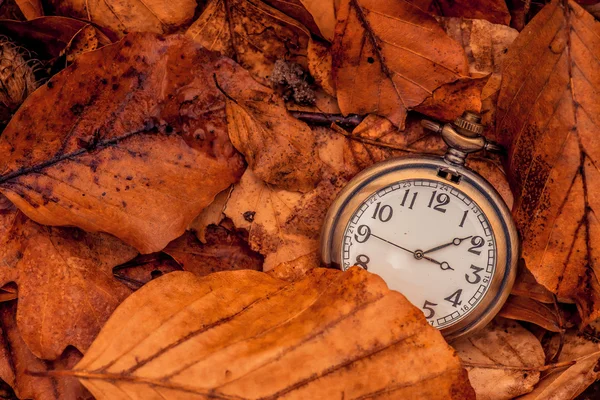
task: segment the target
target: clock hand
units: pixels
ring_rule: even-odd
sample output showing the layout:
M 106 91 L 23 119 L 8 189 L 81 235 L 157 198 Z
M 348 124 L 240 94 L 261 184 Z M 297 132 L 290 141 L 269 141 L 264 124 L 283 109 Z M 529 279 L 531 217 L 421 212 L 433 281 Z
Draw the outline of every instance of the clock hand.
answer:
M 470 238 L 474 235 L 472 235 L 462 238 L 455 238 L 451 241 L 447 243 L 440 245 L 425 251 L 422 253 L 424 254 L 436 251 L 449 246 L 452 245 L 458 246 L 459 245 L 465 240 Z
M 418 250 L 415 252 L 412 251 L 396 244 L 383 238 L 371 233 L 371 237 L 372 236 L 391 245 L 413 254 L 417 260 L 424 259 L 439 265 L 442 270 L 449 270 L 447 269 L 454 270 L 446 261 L 440 262 L 430 257 L 424 256 L 422 251 Z

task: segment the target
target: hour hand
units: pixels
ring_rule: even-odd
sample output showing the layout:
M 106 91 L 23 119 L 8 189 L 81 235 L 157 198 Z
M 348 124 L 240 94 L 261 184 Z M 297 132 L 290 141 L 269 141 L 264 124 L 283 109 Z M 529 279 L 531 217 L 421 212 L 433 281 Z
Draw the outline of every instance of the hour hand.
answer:
M 434 263 L 439 265 L 442 270 L 454 270 L 449 264 L 449 263 L 445 261 L 441 262 L 426 256 L 423 256 L 423 258 Z
M 472 237 L 472 235 L 462 238 L 455 238 L 451 241 L 447 243 L 434 247 L 423 252 L 423 254 L 425 254 L 436 251 L 449 246 L 452 245 L 459 246 L 462 242 L 463 241 Z

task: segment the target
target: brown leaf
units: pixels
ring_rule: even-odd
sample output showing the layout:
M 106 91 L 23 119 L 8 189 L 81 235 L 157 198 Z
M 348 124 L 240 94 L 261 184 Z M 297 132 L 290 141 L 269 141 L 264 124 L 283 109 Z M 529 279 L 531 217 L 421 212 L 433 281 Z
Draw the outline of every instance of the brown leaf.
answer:
M 305 192 L 311 190 L 321 178 L 321 166 L 316 155 L 314 135 L 305 123 L 289 115 L 282 100 L 270 89 L 254 81 L 251 76 L 239 67 L 231 64 L 231 68 L 221 68 L 217 84 L 227 97 L 226 105 L 229 137 L 237 150 L 244 154 L 246 161 L 256 176 L 266 182 L 288 190 Z
M 528 297 L 542 303 L 551 304 L 555 302 L 554 294 L 536 281 L 534 276 L 523 264 L 522 262 L 519 262 L 519 267 L 518 274 L 511 292 L 511 294 L 519 296 Z
M 141 0 L 48 0 L 49 6 L 52 14 L 67 16 L 91 21 L 122 36 L 130 32 L 170 33 L 184 26 L 192 20 L 197 4 L 196 0 L 147 1 Z
M 510 49 L 505 64 L 503 80 L 498 103 L 497 126 L 500 135 L 510 147 L 508 159 L 508 172 L 515 194 L 514 217 L 523 237 L 522 254 L 528 268 L 539 282 L 563 300 L 575 300 L 584 325 L 600 316 L 600 287 L 596 275 L 600 254 L 594 244 L 600 240 L 600 227 L 595 211 L 600 208 L 600 198 L 594 184 L 600 177 L 597 163 L 600 158 L 600 142 L 597 137 L 600 111 L 599 87 L 600 25 L 576 3 L 554 1 L 543 9 L 519 36 Z
M 320 41 L 311 39 L 308 46 L 308 67 L 311 75 L 315 80 L 317 84 L 321 86 L 324 91 L 331 96 L 335 96 L 336 94 L 335 86 L 332 75 L 332 59 L 331 48 L 322 42 Z
M 412 155 L 417 156 L 425 154 L 442 155 L 446 152 L 446 147 L 441 137 L 428 130 L 424 129 L 420 124 L 421 118 L 410 114 L 407 120 L 405 130 L 401 131 L 388 120 L 371 114 L 357 126 L 352 133 L 346 136 L 349 140 L 345 143 L 344 152 L 344 162 L 348 176 L 352 176 L 375 163 L 392 158 Z M 512 201 L 512 195 L 502 168 L 498 162 L 489 158 L 471 156 L 467 162 L 467 166 L 477 172 L 489 181 L 501 195 L 510 208 Z
M 182 236 L 172 242 L 164 249 L 165 253 L 173 257 L 183 269 L 199 276 L 204 276 L 214 272 L 247 269 L 260 271 L 262 268 L 263 258 L 249 248 L 247 243 L 234 234 L 219 226 L 212 225 L 207 228 L 206 244 L 201 243 L 192 232 L 187 232 Z
M 309 271 L 319 267 L 321 262 L 319 253 L 317 251 L 304 255 L 296 259 L 282 263 L 267 272 L 269 275 L 275 278 L 289 282 L 294 282 L 303 279 Z
M 212 203 L 203 210 L 192 222 L 189 226 L 188 229 L 193 231 L 202 243 L 206 243 L 206 229 L 211 225 L 218 225 L 224 217 L 224 209 L 234 187 L 231 187 L 224 190 L 215 196 L 215 198 Z
M 250 72 L 263 83 L 267 83 L 275 62 L 279 59 L 296 62 L 302 65 L 306 65 L 306 50 L 310 34 L 306 28 L 290 17 L 258 0 L 210 0 L 200 17 L 187 30 L 186 35 L 209 50 L 213 50 L 233 59 Z
M 353 113 L 360 114 L 375 113 L 388 118 L 396 125 L 402 127 L 408 110 L 420 104 L 442 85 L 468 76 L 468 64 L 461 46 L 448 37 L 434 18 L 409 3 L 390 0 L 344 0 L 339 8 L 333 52 L 333 70 L 340 107 L 344 114 Z
M 151 254 L 139 255 L 130 261 L 113 268 L 113 276 L 133 290 L 137 290 L 150 281 L 170 272 L 183 270 L 178 263 L 171 257 L 163 253 L 153 253 Z
M 464 18 L 486 20 L 495 24 L 500 24 L 509 25 L 511 17 L 505 0 L 435 0 L 435 4 L 432 8 L 438 12 L 438 14 L 447 17 L 459 17 Z
M 498 315 L 502 317 L 522 321 L 530 322 L 540 326 L 549 331 L 554 332 L 560 332 L 564 329 L 561 326 L 560 316 L 557 314 L 552 305 L 546 305 L 531 298 L 511 295 L 500 311 Z
M 508 400 L 531 391 L 540 378 L 539 368 L 544 365 L 544 352 L 540 343 L 531 333 L 513 321 L 497 318 L 482 330 L 452 343 L 468 372 L 470 382 L 475 390 L 478 400 Z
M 8 155 L 0 161 L 0 191 L 32 219 L 46 225 L 76 225 L 86 230 L 108 232 L 146 253 L 157 251 L 182 234 L 191 221 L 211 202 L 216 194 L 237 180 L 243 170 L 243 162 L 229 141 L 226 131 L 225 98 L 214 84 L 213 75 L 218 68 L 232 63 L 200 48 L 181 35 L 163 39 L 152 34 L 133 34 L 118 43 L 81 55 L 76 63 L 57 75 L 28 98 L 0 137 L 0 153 Z
M 333 41 L 336 20 L 333 0 L 263 0 L 269 5 L 279 10 L 300 22 L 305 26 L 313 33 L 322 37 L 329 41 Z
M 83 355 L 73 348 L 66 349 L 59 359 L 52 362 L 39 359 L 33 355 L 22 338 L 17 328 L 17 322 L 15 318 L 16 310 L 16 303 L 5 303 L 0 306 L 0 355 L 3 361 L 0 365 L 0 378 L 12 386 L 19 399 L 53 400 L 72 399 L 85 400 L 94 398 L 74 377 L 44 377 L 31 375 L 32 372 L 43 374 L 52 370 L 72 369 L 81 359 Z
M 44 13 L 42 5 L 41 0 L 14 0 L 19 7 L 23 14 L 27 20 L 31 20 L 40 17 L 44 16 Z
M 91 24 L 85 26 L 78 32 L 74 36 L 65 50 L 67 64 L 72 63 L 78 56 L 86 52 L 96 50 L 111 43 L 105 35 Z
M 600 360 L 600 348 L 597 342 L 587 339 L 576 332 L 569 331 L 564 337 L 561 354 L 558 360 L 560 363 L 567 364 L 567 369 L 563 368 L 552 371 L 543 378 L 532 392 L 520 398 L 520 400 L 551 400 L 555 399 L 566 400 L 573 400 L 595 381 L 600 378 L 600 372 L 596 369 Z M 561 339 L 559 335 L 555 335 L 553 339 L 554 343 L 554 347 L 558 346 Z
M 0 213 L 0 259 L 2 263 L 0 270 L 0 286 L 13 281 L 18 285 L 18 303 L 17 322 L 24 341 L 35 356 L 46 359 L 56 359 L 69 344 L 83 352 L 86 350 L 106 320 L 119 303 L 131 292 L 112 277 L 112 268 L 135 257 L 137 252 L 110 235 L 86 233 L 74 228 L 52 228 L 41 226 L 27 219 L 18 211 Z
M 199 278 L 190 273 L 174 272 L 151 282 L 133 295 L 116 311 L 82 361 L 69 374 L 79 377 L 98 399 L 123 399 L 133 395 L 168 399 L 196 397 L 212 397 L 250 399 L 301 398 L 369 398 L 378 397 L 474 400 L 474 395 L 458 359 L 437 330 L 427 324 L 421 312 L 410 304 L 401 294 L 389 290 L 379 277 L 356 268 L 346 272 L 323 269 L 313 270 L 305 279 L 290 284 L 256 271 L 226 272 Z

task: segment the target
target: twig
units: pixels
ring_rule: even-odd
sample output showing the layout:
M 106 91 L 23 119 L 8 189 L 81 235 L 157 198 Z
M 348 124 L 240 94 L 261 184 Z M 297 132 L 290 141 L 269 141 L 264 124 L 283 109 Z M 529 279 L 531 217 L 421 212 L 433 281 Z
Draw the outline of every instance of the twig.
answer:
M 337 124 L 350 127 L 354 127 L 360 124 L 365 117 L 366 116 L 353 114 L 346 116 L 339 114 L 318 113 L 299 111 L 288 111 L 292 116 L 307 123 L 317 125 L 326 125 Z
M 572 359 L 571 361 L 567 361 L 549 364 L 537 367 L 515 366 L 510 366 L 494 364 L 463 362 L 464 366 L 476 368 L 495 369 L 515 370 L 522 371 L 534 371 L 539 372 L 556 369 L 564 368 L 573 365 L 578 361 Z

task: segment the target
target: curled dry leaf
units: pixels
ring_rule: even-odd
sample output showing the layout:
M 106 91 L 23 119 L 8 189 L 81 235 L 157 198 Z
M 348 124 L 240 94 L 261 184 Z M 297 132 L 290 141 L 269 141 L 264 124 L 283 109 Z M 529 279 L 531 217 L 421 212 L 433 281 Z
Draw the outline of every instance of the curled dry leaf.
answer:
M 94 399 L 91 395 L 81 384 L 78 380 L 72 377 L 61 377 L 35 376 L 31 373 L 44 374 L 49 371 L 71 369 L 81 360 L 82 356 L 76 349 L 69 347 L 56 361 L 44 361 L 33 355 L 19 333 L 15 316 L 17 307 L 15 303 L 3 303 L 0 307 L 0 378 L 14 389 L 15 393 L 19 399 L 54 400 L 72 399 L 87 400 Z
M 146 0 L 48 0 L 49 6 L 53 14 L 92 21 L 102 27 L 122 36 L 130 32 L 137 32 L 170 33 L 192 21 L 197 4 L 196 0 L 174 0 L 168 1 Z
M 600 372 L 597 368 L 600 360 L 600 347 L 596 340 L 590 340 L 573 331 L 569 331 L 562 340 L 562 350 L 557 362 L 564 367 L 552 370 L 544 376 L 532 392 L 520 398 L 520 400 L 573 400 L 594 382 L 600 378 Z M 555 335 L 552 339 L 550 346 L 556 348 L 561 345 L 561 339 L 559 335 Z M 556 352 L 550 349 L 550 353 Z
M 528 297 L 517 296 L 511 295 L 500 311 L 498 315 L 502 317 L 522 321 L 530 322 L 542 327 L 547 330 L 553 332 L 559 332 L 563 331 L 560 317 L 552 305 L 547 305 Z
M 71 40 L 69 44 L 64 51 L 66 55 L 66 62 L 69 64 L 73 62 L 78 56 L 86 52 L 95 50 L 111 43 L 107 37 L 93 25 L 89 24 L 80 29 Z
M 544 350 L 536 337 L 516 322 L 500 318 L 496 318 L 484 329 L 452 343 L 468 372 L 469 380 L 477 395 L 477 400 L 507 400 L 532 391 L 539 379 L 540 375 L 539 369 L 544 366 Z
M 334 6 L 334 0 L 263 0 L 268 4 L 300 22 L 310 30 L 311 32 L 324 38 L 331 42 L 333 40 L 336 21 Z
M 83 359 L 72 371 L 58 374 L 76 376 L 99 399 L 123 399 L 135 395 L 147 398 L 177 399 L 210 397 L 247 399 L 304 398 L 369 398 L 378 397 L 474 400 L 474 395 L 459 360 L 437 330 L 429 326 L 421 313 L 400 294 L 389 290 L 381 278 L 358 268 L 344 272 L 319 268 L 311 271 L 304 280 L 288 283 L 255 271 L 238 271 L 213 274 L 200 278 L 188 272 L 174 272 L 151 282 L 126 300 L 113 315 Z
M 280 59 L 296 62 L 306 67 L 306 51 L 310 34 L 305 27 L 290 17 L 258 0 L 210 0 L 201 15 L 187 30 L 186 35 L 206 48 L 220 53 L 235 60 L 262 82 L 266 84 L 276 61 Z
M 600 225 L 596 214 L 600 207 L 600 197 L 594 183 L 599 180 L 600 141 L 597 134 L 600 118 L 599 75 L 597 71 L 600 64 L 600 23 L 573 1 L 564 2 L 552 1 L 531 22 L 510 48 L 505 65 L 501 90 L 498 103 L 497 126 L 499 134 L 510 147 L 508 158 L 509 177 L 515 193 L 514 217 L 523 237 L 522 256 L 536 280 L 558 296 L 559 300 L 575 300 L 584 325 L 600 316 L 600 286 L 596 277 L 600 260 Z
M 0 153 L 7 155 L 0 162 L 0 191 L 32 219 L 46 225 L 76 225 L 88 231 L 103 231 L 113 234 L 144 253 L 158 251 L 184 232 L 189 223 L 213 200 L 214 196 L 237 180 L 244 169 L 243 161 L 229 141 L 226 130 L 225 96 L 215 86 L 213 76 L 222 67 L 227 70 L 232 62 L 203 49 L 180 35 L 163 39 L 152 34 L 133 34 L 118 43 L 81 55 L 77 62 L 53 78 L 28 98 L 0 137 Z
M 0 211 L 0 286 L 13 281 L 18 285 L 18 302 L 17 323 L 23 339 L 33 354 L 43 359 L 56 359 L 69 344 L 84 352 L 114 309 L 131 291 L 113 278 L 112 268 L 133 258 L 138 252 L 109 235 L 86 233 L 74 228 L 53 228 L 41 226 L 29 220 L 19 211 Z
M 352 176 L 375 163 L 395 157 L 410 156 L 419 156 L 424 154 L 435 155 L 443 155 L 446 150 L 446 146 L 440 136 L 422 127 L 420 123 L 421 118 L 409 114 L 405 128 L 402 132 L 388 120 L 374 115 L 369 115 L 355 128 L 351 134 L 346 134 L 338 129 L 348 139 L 345 143 L 344 150 L 344 160 L 347 176 Z M 472 156 L 467 160 L 467 165 L 488 180 L 499 192 L 510 208 L 513 198 L 507 181 L 500 163 L 490 158 Z
M 511 292 L 511 294 L 524 297 L 528 297 L 542 303 L 549 304 L 553 304 L 555 301 L 555 295 L 536 281 L 534 276 L 524 265 L 523 261 L 520 259 L 518 272 L 516 280 Z
M 219 225 L 224 217 L 224 210 L 227 202 L 234 187 L 231 187 L 224 190 L 215 196 L 215 198 L 212 203 L 203 210 L 192 222 L 189 226 L 188 229 L 194 232 L 201 243 L 206 243 L 206 230 L 211 225 Z
M 263 263 L 263 258 L 249 248 L 247 243 L 236 235 L 219 226 L 212 225 L 207 228 L 205 244 L 201 243 L 192 232 L 187 232 L 179 238 L 170 243 L 163 251 L 170 256 L 186 271 L 192 272 L 198 276 L 204 276 L 214 272 L 247 269 L 260 271 Z
M 500 24 L 509 25 L 511 17 L 505 0 L 436 0 L 435 4 L 432 8 L 440 15 L 447 17 L 458 17 L 479 20 L 486 20 L 494 24 Z
M 314 188 L 321 176 L 321 165 L 316 155 L 316 147 L 315 138 L 308 125 L 288 114 L 284 102 L 270 89 L 254 81 L 249 74 L 236 65 L 228 64 L 232 68 L 222 68 L 216 83 L 218 87 L 227 97 L 226 105 L 229 137 L 237 150 L 244 154 L 246 161 L 256 176 L 266 182 L 287 190 L 306 192 Z
M 396 125 L 402 127 L 408 110 L 422 103 L 440 86 L 468 76 L 468 65 L 464 52 L 458 43 L 449 38 L 433 17 L 407 2 L 390 0 L 344 0 L 340 6 L 333 50 L 333 71 L 340 108 L 344 114 L 354 113 L 359 114 L 374 113 L 388 118 Z

